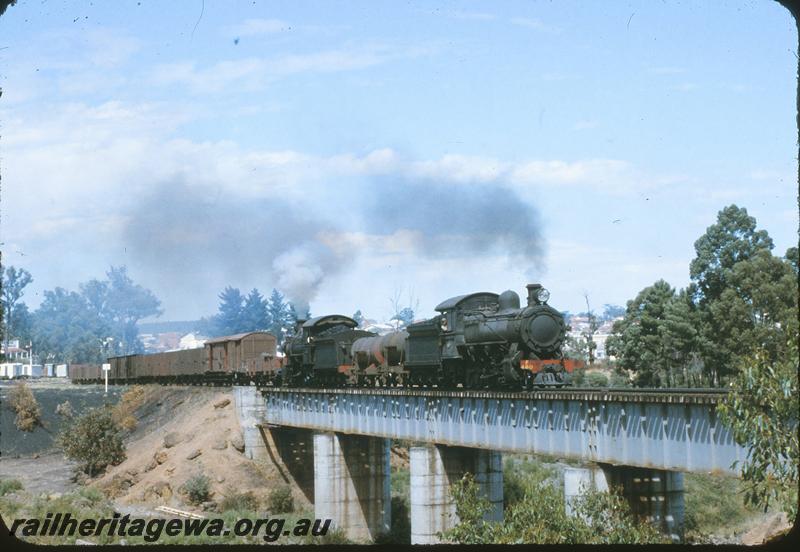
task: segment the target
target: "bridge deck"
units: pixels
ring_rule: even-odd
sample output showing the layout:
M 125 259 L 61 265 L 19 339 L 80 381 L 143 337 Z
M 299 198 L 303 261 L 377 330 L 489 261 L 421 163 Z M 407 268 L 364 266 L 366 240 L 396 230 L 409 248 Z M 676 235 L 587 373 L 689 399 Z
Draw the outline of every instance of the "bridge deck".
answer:
M 746 451 L 734 442 L 730 432 L 716 417 L 716 406 L 725 396 L 725 391 L 694 389 L 651 390 L 578 389 L 511 392 L 401 388 L 305 389 L 265 388 L 261 390 L 266 400 L 265 424 L 288 426 L 513 452 L 536 453 L 589 461 L 681 471 L 718 472 L 735 473 L 731 464 L 746 457 Z

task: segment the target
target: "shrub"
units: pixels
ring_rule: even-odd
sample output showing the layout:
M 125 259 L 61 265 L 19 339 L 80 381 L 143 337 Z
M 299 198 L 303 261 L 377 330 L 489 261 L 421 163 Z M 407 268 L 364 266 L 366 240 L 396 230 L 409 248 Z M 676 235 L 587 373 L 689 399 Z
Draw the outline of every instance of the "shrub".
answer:
M 628 375 L 621 371 L 615 370 L 612 374 L 609 382 L 611 387 L 631 387 L 630 379 L 629 379 Z
M 33 431 L 37 426 L 41 426 L 41 409 L 28 385 L 23 382 L 15 385 L 9 393 L 8 398 L 9 405 L 16 413 L 16 426 L 19 430 L 27 432 Z
M 118 403 L 114 408 L 114 419 L 117 424 L 124 429 L 132 432 L 137 427 L 137 421 L 134 415 L 135 411 L 144 403 L 145 395 L 144 386 L 136 385 L 123 393 Z
M 586 375 L 586 381 L 589 387 L 608 387 L 608 379 L 606 375 L 600 372 L 592 372 Z
M 184 485 L 184 489 L 191 503 L 195 504 L 199 504 L 208 500 L 210 496 L 210 480 L 205 474 L 197 474 L 186 481 Z
M 507 509 L 524 498 L 526 488 L 533 484 L 548 482 L 552 482 L 557 478 L 557 474 L 554 468 L 544 465 L 542 462 L 525 459 L 519 459 L 509 458 L 505 463 L 503 471 L 503 485 L 504 509 Z
M 284 485 L 276 488 L 270 492 L 268 499 L 268 508 L 271 513 L 289 513 L 294 511 L 294 503 L 290 487 Z
M 588 492 L 572 504 L 577 515 L 571 516 L 566 513 L 564 497 L 561 490 L 544 479 L 537 482 L 534 478 L 526 484 L 523 497 L 505 511 L 504 522 L 486 522 L 484 517 L 490 506 L 488 500 L 480 495 L 473 475 L 468 474 L 449 490 L 455 502 L 459 523 L 442 535 L 447 541 L 464 544 L 557 544 L 658 543 L 669 542 L 658 531 L 646 522 L 637 520 L 631 513 L 624 499 L 616 493 Z
M 788 352 L 780 358 L 774 360 L 766 349 L 758 349 L 740 361 L 739 372 L 730 384 L 730 393 L 724 402 L 718 406 L 721 419 L 732 430 L 735 441 L 747 449 L 747 458 L 737 467 L 744 483 L 744 503 L 766 509 L 773 504 L 781 507 L 787 515 L 790 523 L 794 523 L 798 508 L 798 467 L 800 463 L 800 441 L 798 437 L 798 343 L 793 340 L 788 343 Z
M 70 402 L 67 400 L 57 406 L 55 410 L 56 414 L 65 418 L 70 419 L 74 417 L 74 411 Z
M 23 486 L 19 480 L 15 479 L 10 479 L 6 480 L 0 480 L 0 496 L 4 496 L 9 493 L 15 491 L 22 490 Z
M 219 504 L 219 512 L 236 511 L 255 511 L 258 507 L 258 500 L 251 491 L 240 493 L 232 489 L 229 489 L 224 496 L 223 500 Z
M 67 458 L 78 461 L 80 465 L 80 469 L 92 477 L 103 470 L 109 465 L 117 465 L 126 459 L 125 447 L 120 434 L 120 429 L 114 421 L 110 407 L 92 408 L 77 419 L 59 435 L 57 441 Z

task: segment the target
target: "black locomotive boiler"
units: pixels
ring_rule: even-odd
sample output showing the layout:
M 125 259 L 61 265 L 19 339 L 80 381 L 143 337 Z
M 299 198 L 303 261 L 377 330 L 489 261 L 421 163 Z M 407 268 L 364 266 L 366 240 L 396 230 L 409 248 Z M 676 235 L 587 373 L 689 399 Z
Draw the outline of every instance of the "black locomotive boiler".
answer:
M 414 385 L 456 388 L 529 389 L 535 387 L 559 387 L 569 384 L 569 364 L 564 362 L 562 350 L 566 329 L 562 314 L 548 305 L 549 293 L 540 284 L 529 284 L 526 305 L 521 307 L 519 294 L 510 290 L 499 294 L 482 292 L 454 297 L 439 304 L 435 309 L 440 315 L 382 336 L 357 329 L 357 323 L 347 316 L 331 315 L 300 322 L 285 348 L 286 358 L 282 379 L 284 385 L 331 386 L 379 386 Z

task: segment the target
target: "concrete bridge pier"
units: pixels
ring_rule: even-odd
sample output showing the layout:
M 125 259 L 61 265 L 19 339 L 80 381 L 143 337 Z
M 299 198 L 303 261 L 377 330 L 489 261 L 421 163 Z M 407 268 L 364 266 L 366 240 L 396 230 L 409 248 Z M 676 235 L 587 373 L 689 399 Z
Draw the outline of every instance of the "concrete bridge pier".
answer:
M 473 473 L 482 495 L 488 498 L 492 506 L 486 517 L 487 520 L 501 521 L 503 514 L 503 490 L 502 457 L 500 452 L 480 449 L 434 445 L 410 447 L 410 494 L 411 544 L 434 544 L 440 542 L 437 534 L 453 527 L 457 522 L 455 507 L 449 493 L 450 486 L 458 481 L 467 473 Z
M 572 512 L 572 502 L 586 489 L 593 489 L 606 492 L 610 486 L 622 488 L 622 494 L 630 505 L 634 514 L 647 519 L 675 541 L 682 540 L 684 529 L 684 482 L 683 473 L 649 468 L 601 464 L 597 467 L 587 468 L 569 468 L 565 470 L 564 477 L 565 500 L 568 514 Z
M 389 531 L 391 526 L 390 463 L 390 439 L 327 432 L 315 432 L 313 440 L 314 454 L 314 493 L 315 517 L 319 519 L 331 519 L 333 526 L 344 530 L 349 538 L 360 541 L 371 541 L 381 534 Z
M 244 454 L 252 460 L 263 461 L 268 458 L 266 445 L 263 438 L 260 425 L 265 416 L 267 409 L 264 399 L 254 386 L 234 386 L 233 391 L 236 410 L 242 431 L 245 448 Z

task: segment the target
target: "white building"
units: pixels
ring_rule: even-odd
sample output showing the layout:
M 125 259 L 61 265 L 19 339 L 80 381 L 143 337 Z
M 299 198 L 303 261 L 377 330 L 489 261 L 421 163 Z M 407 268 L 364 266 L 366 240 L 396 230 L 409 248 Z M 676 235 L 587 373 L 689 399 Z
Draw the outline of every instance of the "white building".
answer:
M 58 364 L 60 365 L 56 365 L 55 374 L 56 377 L 62 377 L 67 378 L 68 374 L 67 364 Z
M 205 342 L 208 338 L 199 334 L 192 333 L 188 333 L 180 338 L 179 343 L 178 349 L 183 350 L 188 349 L 192 349 L 201 348 L 205 346 Z
M 40 364 L 22 364 L 22 375 L 31 378 L 38 378 L 42 377 L 43 373 L 43 366 Z
M 16 377 L 20 377 L 23 373 L 23 363 L 2 363 L 0 366 L 0 377 L 5 378 L 12 379 Z
M 18 361 L 29 361 L 30 357 L 30 352 L 25 348 L 19 347 L 19 340 L 9 340 L 7 344 L 3 343 L 1 351 L 7 360 Z

